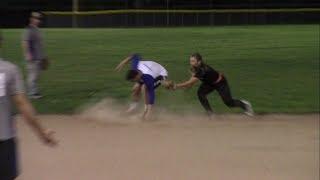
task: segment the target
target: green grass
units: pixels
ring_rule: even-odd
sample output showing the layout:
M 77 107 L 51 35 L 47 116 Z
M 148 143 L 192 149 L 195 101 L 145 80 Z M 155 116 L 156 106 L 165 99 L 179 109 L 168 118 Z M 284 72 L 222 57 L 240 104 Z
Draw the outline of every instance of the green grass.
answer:
M 240 26 L 218 27 L 176 28 L 117 29 L 43 29 L 48 55 L 52 61 L 51 69 L 43 74 L 40 84 L 43 94 L 47 97 L 33 102 L 40 113 L 71 113 L 83 105 L 90 102 L 96 102 L 106 97 L 113 98 L 122 103 L 128 102 L 131 84 L 124 81 L 124 73 L 115 73 L 113 69 L 119 61 L 131 52 L 139 52 L 147 59 L 152 59 L 162 64 L 168 69 L 171 79 L 178 81 L 184 80 L 189 78 L 188 56 L 193 52 L 200 51 L 207 63 L 226 75 L 231 86 L 234 97 L 244 98 L 252 102 L 256 111 L 260 113 L 302 113 L 319 112 L 319 25 L 278 25 L 274 26 Z M 191 89 L 174 92 L 169 92 L 161 88 L 157 92 L 157 105 L 168 108 L 173 111 L 197 111 L 201 110 L 196 94 L 197 86 Z M 5 58 L 14 62 L 23 67 L 23 59 L 20 45 L 21 29 L 7 29 L 2 31 L 5 37 L 3 52 Z M 231 110 L 224 105 L 218 95 L 215 93 L 209 96 L 212 104 L 217 112 L 234 112 L 238 110 Z

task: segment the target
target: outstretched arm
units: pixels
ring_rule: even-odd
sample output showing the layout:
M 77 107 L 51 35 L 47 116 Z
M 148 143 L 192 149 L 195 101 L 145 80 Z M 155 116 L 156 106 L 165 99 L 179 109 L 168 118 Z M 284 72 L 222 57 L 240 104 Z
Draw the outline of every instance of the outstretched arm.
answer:
M 120 62 L 115 69 L 115 71 L 119 72 L 123 69 L 125 65 L 129 63 L 132 57 L 132 55 L 129 56 Z
M 115 69 L 115 71 L 120 72 L 124 67 L 126 65 L 131 61 L 133 61 L 133 65 L 131 66 L 135 66 L 132 68 L 136 68 L 137 65 L 140 59 L 139 55 L 137 54 L 132 54 L 134 55 L 129 55 L 128 57 L 121 61 Z
M 199 79 L 193 76 L 189 79 L 190 80 L 180 83 L 176 84 L 174 87 L 174 89 L 185 88 L 190 88 L 199 81 Z

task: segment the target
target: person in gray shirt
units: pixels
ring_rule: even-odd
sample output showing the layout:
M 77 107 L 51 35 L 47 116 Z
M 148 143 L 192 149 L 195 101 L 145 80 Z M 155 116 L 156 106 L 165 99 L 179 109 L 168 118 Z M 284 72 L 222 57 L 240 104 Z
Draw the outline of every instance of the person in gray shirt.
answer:
M 39 91 L 37 83 L 39 79 L 41 71 L 42 69 L 43 71 L 43 64 L 47 64 L 47 59 L 45 54 L 44 47 L 43 36 L 40 31 L 39 26 L 41 22 L 42 15 L 40 13 L 34 12 L 31 15 L 29 24 L 26 28 L 23 34 L 22 41 L 23 53 L 26 60 L 27 70 L 27 83 L 28 93 L 29 97 L 33 99 L 37 99 L 42 97 Z
M 15 123 L 13 115 L 13 106 L 15 105 L 17 109 L 21 114 L 23 118 L 31 127 L 45 144 L 52 146 L 56 145 L 57 143 L 53 136 L 54 132 L 43 127 L 38 121 L 35 111 L 33 107 L 26 96 L 24 92 L 23 82 L 21 74 L 17 66 L 0 58 L 0 180 L 11 180 L 15 179 L 18 175 L 17 167 L 16 148 L 16 138 Z M 0 47 L 2 40 L 0 35 Z

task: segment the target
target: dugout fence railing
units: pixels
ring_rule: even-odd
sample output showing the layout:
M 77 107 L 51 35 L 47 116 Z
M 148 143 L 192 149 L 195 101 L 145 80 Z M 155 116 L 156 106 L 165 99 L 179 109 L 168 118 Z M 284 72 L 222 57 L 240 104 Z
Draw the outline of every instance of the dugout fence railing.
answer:
M 46 27 L 142 27 L 146 26 L 150 27 L 173 26 L 204 26 L 227 25 L 239 25 L 262 24 L 305 24 L 320 23 L 320 8 L 299 8 L 297 9 L 222 9 L 200 10 L 146 10 L 142 9 L 120 10 L 87 11 L 83 12 L 66 12 L 50 11 L 42 12 L 46 15 L 45 24 Z

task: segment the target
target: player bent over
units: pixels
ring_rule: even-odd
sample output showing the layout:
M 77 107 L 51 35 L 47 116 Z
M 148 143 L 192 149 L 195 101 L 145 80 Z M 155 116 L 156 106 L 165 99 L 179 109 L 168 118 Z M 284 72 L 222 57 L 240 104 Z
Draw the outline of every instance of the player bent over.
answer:
M 155 101 L 155 89 L 161 85 L 168 87 L 170 81 L 167 81 L 168 73 L 166 69 L 161 65 L 156 62 L 147 60 L 142 60 L 139 54 L 134 54 L 129 56 L 122 61 L 120 63 L 116 68 L 116 71 L 121 71 L 125 65 L 131 62 L 131 69 L 127 73 L 126 78 L 128 81 L 135 82 L 132 91 L 132 102 L 128 108 L 127 113 L 131 113 L 137 108 L 141 95 L 141 91 L 144 90 L 145 98 L 145 110 L 143 116 L 143 120 L 150 120 L 152 117 L 153 106 Z

